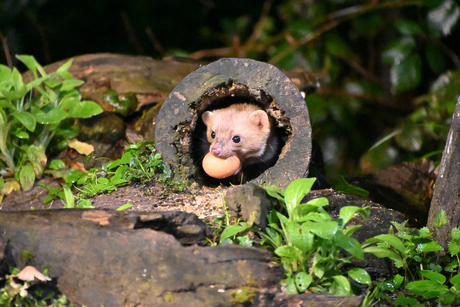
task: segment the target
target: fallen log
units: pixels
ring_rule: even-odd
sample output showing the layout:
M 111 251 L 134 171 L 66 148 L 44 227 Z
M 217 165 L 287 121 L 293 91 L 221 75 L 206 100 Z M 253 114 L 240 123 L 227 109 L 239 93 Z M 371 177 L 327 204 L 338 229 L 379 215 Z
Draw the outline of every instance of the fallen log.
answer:
M 233 245 L 213 247 L 203 247 L 196 244 L 202 242 L 205 234 L 209 231 L 208 226 L 191 214 L 180 212 L 134 213 L 98 210 L 47 210 L 49 211 L 0 212 L 0 225 L 4 269 L 9 266 L 23 267 L 30 264 L 40 270 L 48 265 L 50 277 L 57 281 L 58 290 L 66 295 L 72 303 L 90 306 L 190 306 L 232 305 L 238 297 L 235 293 L 248 292 L 244 299 L 253 302 L 277 291 L 282 277 L 282 268 L 271 262 L 272 254 L 264 250 Z

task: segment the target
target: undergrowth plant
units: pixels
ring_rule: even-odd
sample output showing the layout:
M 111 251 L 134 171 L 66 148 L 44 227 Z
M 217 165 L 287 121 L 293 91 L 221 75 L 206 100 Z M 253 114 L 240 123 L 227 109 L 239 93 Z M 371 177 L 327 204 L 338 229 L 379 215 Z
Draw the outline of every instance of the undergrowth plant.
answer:
M 313 199 L 306 203 L 300 203 L 312 186 L 315 179 L 296 179 L 284 191 L 274 187 L 265 187 L 268 194 L 279 200 L 283 207 L 271 211 L 268 217 L 268 227 L 261 231 L 244 222 L 238 222 L 232 226 L 227 219 L 226 228 L 221 232 L 220 244 L 234 243 L 244 245 L 256 245 L 247 235 L 249 231 L 257 232 L 263 239 L 259 244 L 273 251 L 285 271 L 283 282 L 286 293 L 317 292 L 344 295 L 354 294 L 350 280 L 369 286 L 361 306 L 366 307 L 378 304 L 382 306 L 460 306 L 460 231 L 457 227 L 451 230 L 447 252 L 437 241 L 432 239 L 432 232 L 426 227 L 418 229 L 407 227 L 407 221 L 402 223 L 394 222 L 388 233 L 375 236 L 361 244 L 350 236 L 362 225 L 346 226 L 352 217 L 358 213 L 366 219 L 369 214 L 369 207 L 362 208 L 351 206 L 341 208 L 338 218 L 332 219 L 323 207 L 329 204 L 326 198 Z M 362 260 L 365 253 L 369 253 L 381 258 L 389 258 L 395 268 L 395 275 L 385 281 L 372 281 L 368 273 L 360 268 L 351 268 L 345 264 L 350 264 L 353 258 Z M 432 224 L 439 229 L 448 222 L 442 209 Z M 388 294 L 395 291 L 393 298 Z
M 91 117 L 102 112 L 102 108 L 93 101 L 82 101 L 79 93 L 75 88 L 85 83 L 80 80 L 73 80 L 73 76 L 68 71 L 72 61 L 68 61 L 52 73 L 47 73 L 43 67 L 31 56 L 18 54 L 17 58 L 29 69 L 31 79 L 27 84 L 17 68 L 12 69 L 0 64 L 0 171 L 2 176 L 0 180 L 1 195 L 5 194 L 20 187 L 24 190 L 31 189 L 36 178 L 41 176 L 47 163 L 47 153 L 53 145 L 59 145 L 57 150 L 62 150 L 67 145 L 65 141 L 75 137 L 79 131 L 79 127 L 74 119 Z
M 353 294 L 350 279 L 362 284 L 371 285 L 371 279 L 367 272 L 360 268 L 353 268 L 344 272 L 342 271 L 345 264 L 351 263 L 351 258 L 363 259 L 364 253 L 360 243 L 350 236 L 362 225 L 345 227 L 355 214 L 359 214 L 366 219 L 369 214 L 369 207 L 361 208 L 353 206 L 341 208 L 338 219 L 334 219 L 323 209 L 329 203 L 326 198 L 313 199 L 306 203 L 301 203 L 302 199 L 310 190 L 316 178 L 294 180 L 284 191 L 274 187 L 264 187 L 269 195 L 279 200 L 286 212 L 285 214 L 273 209 L 268 217 L 268 226 L 263 230 L 251 229 L 261 235 L 263 239 L 261 244 L 273 251 L 285 270 L 285 277 L 283 281 L 287 293 L 300 293 L 306 291 L 328 293 L 340 295 L 348 295 Z M 221 236 L 221 242 L 227 242 L 231 237 L 236 237 L 239 242 L 246 242 L 247 236 L 235 236 L 251 228 L 246 222 L 226 227 Z
M 395 306 L 423 306 L 417 301 L 423 301 L 429 304 L 429 300 L 440 306 L 460 306 L 460 260 L 458 254 L 460 250 L 460 231 L 457 227 L 451 230 L 447 252 L 436 240 L 432 240 L 432 232 L 426 227 L 419 229 L 410 228 L 406 226 L 407 221 L 402 223 L 392 222 L 394 226 L 390 229 L 389 233 L 376 236 L 363 243 L 364 251 L 373 254 L 378 257 L 391 259 L 397 271 L 403 275 L 397 274 L 391 279 L 377 285 L 379 292 L 374 297 L 391 302 L 389 296 L 385 295 L 385 291 L 391 291 L 401 290 L 403 284 L 406 294 L 400 292 L 394 302 Z M 447 223 L 445 213 L 442 209 L 438 214 L 433 224 L 438 230 Z
M 268 219 L 269 223 L 265 231 L 259 233 L 265 238 L 265 242 L 274 249 L 274 253 L 278 256 L 286 272 L 285 282 L 287 293 L 297 293 L 307 291 L 327 293 L 342 295 L 353 294 L 349 278 L 359 283 L 370 285 L 371 281 L 370 277 L 366 271 L 360 268 L 354 268 L 346 272 L 342 272 L 343 265 L 350 263 L 352 258 L 363 259 L 364 253 L 359 242 L 350 236 L 362 225 L 345 227 L 355 214 L 359 214 L 364 218 L 369 217 L 369 207 L 361 208 L 354 206 L 342 207 L 338 219 L 334 219 L 322 208 L 329 204 L 327 199 L 323 197 L 311 200 L 306 203 L 301 203 L 302 199 L 310 190 L 316 178 L 294 180 L 284 191 L 274 187 L 267 187 L 266 191 L 285 205 L 286 215 L 272 209 Z
M 56 168 L 50 172 L 57 176 L 61 176 L 65 181 L 61 188 L 56 188 L 43 185 L 48 190 L 49 196 L 45 199 L 45 203 L 51 202 L 54 198 L 59 198 L 63 201 L 65 208 L 93 208 L 89 198 L 95 195 L 103 193 L 110 193 L 127 184 L 133 182 L 147 183 L 152 182 L 160 182 L 174 190 L 182 190 L 186 185 L 172 180 L 172 171 L 161 159 L 161 155 L 157 153 L 153 142 L 139 142 L 137 143 L 128 145 L 122 157 L 116 160 L 107 162 L 100 167 L 93 167 L 86 173 L 79 171 L 66 169 L 64 163 L 57 161 L 52 165 Z M 77 191 L 76 196 L 71 192 L 73 186 Z

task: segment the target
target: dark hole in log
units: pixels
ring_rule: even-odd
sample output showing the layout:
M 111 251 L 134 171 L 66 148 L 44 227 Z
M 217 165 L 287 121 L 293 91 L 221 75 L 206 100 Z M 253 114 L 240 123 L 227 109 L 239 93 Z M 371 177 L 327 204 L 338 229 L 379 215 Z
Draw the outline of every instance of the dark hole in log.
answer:
M 200 184 L 210 186 L 243 184 L 256 178 L 269 168 L 276 164 L 280 153 L 290 135 L 291 128 L 288 119 L 275 100 L 268 94 L 264 91 L 259 89 L 251 89 L 244 85 L 230 80 L 227 82 L 219 85 L 201 96 L 199 100 L 192 103 L 193 108 L 195 111 L 192 122 L 192 129 L 190 137 L 190 151 L 193 162 L 196 167 L 195 180 Z M 245 167 L 244 164 L 240 175 L 236 175 L 223 179 L 217 179 L 210 176 L 205 173 L 202 166 L 202 159 L 208 153 L 210 144 L 207 140 L 206 133 L 207 128 L 200 116 L 206 111 L 210 111 L 225 108 L 237 103 L 246 103 L 255 104 L 267 112 L 272 123 L 272 128 L 279 139 L 280 145 L 277 151 L 277 156 L 275 160 L 270 163 L 258 163 Z

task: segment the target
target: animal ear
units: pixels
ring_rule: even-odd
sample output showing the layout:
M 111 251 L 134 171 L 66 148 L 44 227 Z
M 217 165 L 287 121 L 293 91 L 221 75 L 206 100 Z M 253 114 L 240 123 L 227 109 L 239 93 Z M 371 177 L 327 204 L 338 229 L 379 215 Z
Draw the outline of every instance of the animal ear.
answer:
M 262 110 L 257 110 L 250 114 L 249 118 L 254 125 L 260 130 L 269 130 L 270 128 L 270 124 L 268 116 L 266 112 Z
M 214 115 L 211 111 L 208 111 L 204 112 L 201 116 L 201 117 L 205 125 L 208 126 L 211 124 L 212 119 Z

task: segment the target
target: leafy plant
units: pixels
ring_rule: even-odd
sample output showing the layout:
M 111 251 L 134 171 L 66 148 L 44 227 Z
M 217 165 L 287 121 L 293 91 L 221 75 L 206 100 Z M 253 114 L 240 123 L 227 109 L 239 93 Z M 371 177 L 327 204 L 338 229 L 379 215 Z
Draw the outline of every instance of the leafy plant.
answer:
M 172 170 L 162 162 L 161 155 L 157 153 L 153 142 L 139 142 L 136 144 L 129 144 L 122 157 L 119 159 L 105 163 L 101 168 L 92 168 L 86 173 L 80 171 L 67 169 L 64 165 L 56 160 L 55 164 L 57 169 L 50 171 L 56 176 L 61 176 L 65 181 L 61 188 L 48 187 L 43 185 L 48 191 L 49 196 L 45 200 L 45 204 L 56 198 L 60 198 L 63 202 L 66 208 L 94 208 L 88 198 L 101 193 L 109 193 L 130 182 L 139 182 L 146 183 L 155 181 L 164 183 L 167 187 L 171 187 L 177 190 L 182 190 L 185 185 L 172 180 Z M 77 196 L 73 195 L 71 189 L 73 185 L 79 191 Z M 122 210 L 129 206 L 124 205 Z M 75 197 L 79 200 L 75 202 Z
M 437 241 L 430 239 L 432 233 L 428 228 L 414 229 L 406 227 L 406 222 L 402 223 L 393 222 L 396 232 L 391 228 L 389 233 L 376 236 L 363 243 L 364 251 L 381 258 L 388 258 L 392 260 L 396 268 L 404 272 L 404 277 L 398 274 L 393 279 L 381 283 L 377 286 L 380 292 L 375 297 L 392 301 L 389 297 L 383 294 L 384 291 L 397 291 L 403 283 L 405 289 L 411 296 L 400 293 L 394 302 L 395 306 L 421 306 L 414 297 L 420 297 L 425 300 L 435 299 L 440 306 L 458 306 L 460 302 L 460 277 L 458 273 L 460 261 L 458 257 L 460 250 L 460 229 L 453 228 L 450 234 L 451 239 L 448 248 L 449 255 L 443 254 L 444 250 Z M 444 212 L 440 210 L 433 225 L 439 229 L 447 222 Z
M 369 208 L 349 207 L 341 208 L 338 219 L 332 219 L 328 213 L 322 208 L 328 204 L 327 198 L 317 198 L 305 203 L 300 202 L 310 190 L 316 178 L 296 179 L 283 191 L 273 187 L 265 188 L 270 195 L 284 203 L 288 215 L 272 210 L 268 218 L 269 226 L 260 234 L 264 237 L 264 241 L 274 249 L 274 253 L 278 256 L 286 272 L 285 284 L 287 293 L 296 293 L 308 291 L 347 295 L 351 294 L 352 290 L 349 278 L 359 283 L 370 285 L 371 281 L 367 272 L 360 268 L 353 268 L 342 274 L 341 270 L 344 265 L 350 263 L 352 258 L 363 259 L 364 253 L 359 242 L 350 236 L 361 226 L 345 226 L 357 212 L 366 219 L 369 214 Z
M 75 88 L 84 83 L 80 80 L 74 80 L 68 70 L 72 62 L 68 61 L 52 73 L 47 73 L 41 65 L 32 56 L 24 55 L 16 56 L 30 71 L 33 78 L 30 82 L 24 84 L 24 79 L 16 68 L 12 70 L 0 64 L 0 166 L 2 177 L 11 177 L 9 186 L 13 185 L 14 181 L 19 182 L 23 190 L 29 190 L 33 186 L 35 179 L 41 176 L 47 161 L 46 151 L 51 143 L 67 145 L 59 141 L 75 137 L 80 129 L 75 123 L 74 118 L 87 118 L 103 112 L 100 106 L 92 101 L 82 101 L 79 93 Z M 20 186 L 16 183 L 15 188 Z

